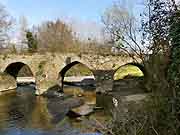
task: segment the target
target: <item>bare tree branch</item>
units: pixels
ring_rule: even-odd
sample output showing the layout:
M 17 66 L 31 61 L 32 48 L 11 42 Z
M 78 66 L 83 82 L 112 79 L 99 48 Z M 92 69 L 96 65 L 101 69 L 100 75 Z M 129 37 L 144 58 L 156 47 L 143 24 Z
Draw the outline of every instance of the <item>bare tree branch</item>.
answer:
M 105 31 L 110 35 L 111 39 L 112 42 L 113 40 L 114 45 L 117 44 L 119 45 L 117 47 L 127 53 L 131 57 L 132 57 L 134 61 L 136 58 L 136 62 L 138 57 L 139 58 L 143 61 L 144 61 L 144 54 L 143 54 L 145 47 L 142 47 L 144 46 L 136 41 L 137 37 L 136 35 L 140 34 L 137 29 L 136 26 L 135 22 L 135 18 L 128 13 L 128 11 L 123 8 L 119 7 L 117 6 L 119 5 L 115 5 L 103 16 L 102 21 L 103 22 L 105 27 Z M 135 59 L 134 55 L 135 53 L 136 57 Z

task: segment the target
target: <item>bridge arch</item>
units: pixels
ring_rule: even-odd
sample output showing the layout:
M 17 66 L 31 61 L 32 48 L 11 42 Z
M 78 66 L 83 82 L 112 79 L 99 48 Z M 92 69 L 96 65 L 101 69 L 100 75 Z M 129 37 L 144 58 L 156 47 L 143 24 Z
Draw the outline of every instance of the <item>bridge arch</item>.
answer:
M 60 77 L 64 77 L 67 71 L 73 67 L 74 66 L 78 64 L 80 64 L 85 67 L 90 71 L 91 71 L 93 75 L 94 75 L 93 71 L 87 66 L 84 64 L 78 61 L 73 61 L 75 62 L 72 62 L 64 67 L 59 73 L 59 77 L 62 76 Z
M 82 63 L 78 61 L 73 61 L 75 62 L 72 62 L 66 65 L 59 73 L 58 80 L 62 79 L 61 80 L 60 84 L 61 82 L 62 86 L 63 87 L 65 77 L 67 72 L 73 67 L 79 64 L 81 65 L 79 66 L 82 66 L 88 70 L 88 71 L 91 75 L 91 77 L 92 75 L 95 81 L 95 77 L 94 73 L 89 67 Z
M 20 71 L 24 68 L 24 70 L 28 73 L 26 73 L 28 77 L 33 77 L 34 75 L 30 67 L 28 67 L 30 66 L 22 62 L 14 62 L 9 64 L 8 64 L 4 71 L 5 73 L 9 74 L 15 78 L 16 79 L 17 78 Z M 23 74 L 22 77 L 25 77 Z
M 122 96 L 132 95 L 140 93 L 145 93 L 146 91 L 144 83 L 146 75 L 146 71 L 143 65 L 142 65 L 138 63 L 128 63 L 126 64 L 121 66 L 115 70 L 113 77 L 113 91 L 118 91 L 120 92 Z
M 139 73 L 138 77 L 139 76 L 146 76 L 146 72 L 145 68 L 142 64 L 138 63 L 128 63 L 126 64 L 121 66 L 117 68 L 114 72 L 113 79 L 115 80 L 116 75 L 120 69 L 125 68 L 129 66 L 134 67 L 136 67 L 136 71 L 140 72 Z M 132 71 L 127 71 L 127 75 L 125 72 L 124 74 L 125 76 L 123 77 L 127 77 L 127 76 L 132 74 L 130 74 L 131 72 Z

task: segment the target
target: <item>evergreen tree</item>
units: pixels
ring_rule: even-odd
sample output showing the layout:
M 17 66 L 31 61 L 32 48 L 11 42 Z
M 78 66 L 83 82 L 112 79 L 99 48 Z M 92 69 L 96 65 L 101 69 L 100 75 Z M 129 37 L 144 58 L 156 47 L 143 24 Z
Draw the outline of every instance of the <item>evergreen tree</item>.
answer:
M 28 48 L 29 52 L 36 52 L 37 50 L 37 44 L 38 44 L 36 36 L 34 36 L 32 32 L 28 31 L 27 31 L 26 35 Z

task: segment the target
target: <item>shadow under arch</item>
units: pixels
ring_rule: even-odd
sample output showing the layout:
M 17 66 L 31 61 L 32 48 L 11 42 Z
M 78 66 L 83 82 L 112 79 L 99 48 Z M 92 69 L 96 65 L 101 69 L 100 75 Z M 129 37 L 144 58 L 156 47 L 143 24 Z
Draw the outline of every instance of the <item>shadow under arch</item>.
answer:
M 24 67 L 26 67 L 26 71 L 28 72 L 28 77 L 33 77 L 34 76 L 32 71 L 28 65 L 23 63 L 24 62 L 14 62 L 16 63 L 12 63 L 7 66 L 4 72 L 11 75 L 12 76 L 16 79 L 18 76 L 20 70 Z
M 128 63 L 126 64 L 121 66 L 117 68 L 114 72 L 113 78 L 114 76 L 119 69 L 121 68 L 129 65 L 137 67 L 143 74 L 143 78 L 144 77 L 147 75 L 145 67 L 141 64 L 139 63 Z
M 93 71 L 86 65 L 78 61 L 73 61 L 75 62 L 72 62 L 64 67 L 59 73 L 58 77 L 58 81 L 61 77 L 62 89 L 64 84 L 64 79 L 67 71 L 69 70 L 74 66 L 78 64 L 80 64 L 85 67 L 91 72 L 94 77 L 95 80 L 95 76 Z

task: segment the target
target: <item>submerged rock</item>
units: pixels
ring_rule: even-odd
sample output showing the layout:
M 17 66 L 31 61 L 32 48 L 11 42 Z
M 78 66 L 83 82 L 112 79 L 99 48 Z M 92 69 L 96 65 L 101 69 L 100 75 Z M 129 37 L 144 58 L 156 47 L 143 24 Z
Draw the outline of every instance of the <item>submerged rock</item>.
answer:
M 83 134 L 78 134 L 81 135 L 104 135 L 100 133 L 85 133 Z
M 55 98 L 64 97 L 64 94 L 59 85 L 56 85 L 50 88 L 41 95 L 48 98 Z
M 85 104 L 81 106 L 76 108 L 71 109 L 68 114 L 70 117 L 76 117 L 85 116 L 90 114 L 94 111 L 93 106 L 90 106 L 86 104 Z
M 47 107 L 49 112 L 52 116 L 53 117 L 52 120 L 53 123 L 57 123 L 63 119 L 72 108 L 75 108 L 80 106 L 84 104 L 84 102 L 79 98 L 72 98 L 64 100 L 60 100 L 57 98 L 53 99 L 52 99 L 48 101 L 48 103 Z
M 70 95 L 66 95 L 63 93 L 56 91 L 48 91 L 44 93 L 43 92 L 42 96 L 47 98 L 50 99 L 59 98 L 64 99 L 68 97 L 72 97 Z

